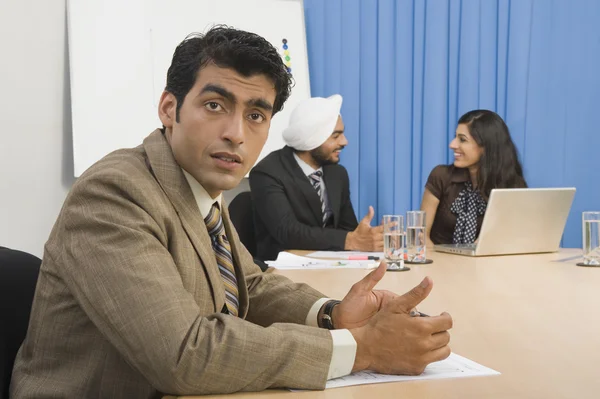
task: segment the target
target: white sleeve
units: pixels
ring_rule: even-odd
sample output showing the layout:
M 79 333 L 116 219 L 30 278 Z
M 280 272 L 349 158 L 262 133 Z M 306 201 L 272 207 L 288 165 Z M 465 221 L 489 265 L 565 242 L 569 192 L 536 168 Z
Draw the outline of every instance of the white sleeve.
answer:
M 351 373 L 354 364 L 357 348 L 357 344 L 349 330 L 344 329 L 338 330 L 330 330 L 332 336 L 333 344 L 333 351 L 328 375 L 328 379 L 337 378 Z M 309 326 L 318 327 L 318 314 L 321 308 L 331 298 L 322 298 L 315 302 L 309 311 L 306 319 L 305 324 Z

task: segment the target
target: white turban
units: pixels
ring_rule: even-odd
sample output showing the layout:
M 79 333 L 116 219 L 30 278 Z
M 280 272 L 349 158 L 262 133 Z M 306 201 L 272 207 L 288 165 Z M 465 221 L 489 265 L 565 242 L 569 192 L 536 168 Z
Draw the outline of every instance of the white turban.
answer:
M 327 98 L 317 97 L 310 98 L 303 101 L 295 108 L 291 115 L 289 125 L 283 132 L 283 139 L 287 145 L 299 151 L 307 151 L 312 150 L 320 146 L 330 137 L 334 130 L 339 116 L 342 103 L 342 95 L 336 94 Z

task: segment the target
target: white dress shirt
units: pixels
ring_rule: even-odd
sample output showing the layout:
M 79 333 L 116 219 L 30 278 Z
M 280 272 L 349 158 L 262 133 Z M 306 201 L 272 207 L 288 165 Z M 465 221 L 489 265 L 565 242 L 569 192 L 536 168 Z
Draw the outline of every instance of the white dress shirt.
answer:
M 349 330 L 344 329 L 330 331 L 333 342 L 333 350 L 332 357 L 328 374 L 328 379 L 335 378 L 350 374 L 354 363 L 357 348 L 357 344 Z M 182 169 L 183 172 L 189 184 L 203 219 L 208 215 L 213 204 L 217 203 L 221 208 L 222 196 L 220 193 L 216 198 L 212 198 L 207 192 L 192 175 Z M 318 313 L 324 303 L 331 299 L 323 298 L 315 302 L 308 314 L 304 324 L 318 328 Z M 298 160 L 311 169 L 311 173 L 315 171 L 311 167 L 298 158 Z

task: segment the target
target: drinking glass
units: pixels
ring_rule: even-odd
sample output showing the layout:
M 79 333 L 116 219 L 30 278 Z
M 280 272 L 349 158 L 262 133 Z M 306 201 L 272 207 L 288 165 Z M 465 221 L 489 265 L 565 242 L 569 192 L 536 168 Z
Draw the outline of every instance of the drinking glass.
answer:
M 584 264 L 591 266 L 600 266 L 600 212 L 583 212 L 582 217 L 582 236 Z
M 405 236 L 403 220 L 403 216 L 399 215 L 383 215 L 384 237 L 384 258 L 387 264 L 387 268 L 393 270 L 399 270 L 406 269 L 404 262 L 404 242 Z
M 407 211 L 406 234 L 406 244 L 407 260 L 416 263 L 426 263 L 426 215 L 425 211 Z

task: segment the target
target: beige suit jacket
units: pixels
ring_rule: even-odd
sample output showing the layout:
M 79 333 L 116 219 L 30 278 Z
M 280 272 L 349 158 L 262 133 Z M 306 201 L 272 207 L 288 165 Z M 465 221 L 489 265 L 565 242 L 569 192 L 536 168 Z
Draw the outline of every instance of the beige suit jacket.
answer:
M 323 295 L 304 284 L 296 284 L 279 275 L 261 272 L 239 240 L 225 207 L 222 213 L 227 234 L 230 240 L 239 284 L 240 318 L 220 313 L 225 301 L 225 294 L 209 235 L 190 188 L 162 133 L 157 129 L 137 148 L 120 150 L 110 154 L 91 167 L 77 180 L 67 198 L 46 245 L 26 339 L 16 359 L 11 388 L 12 398 L 158 398 L 164 393 L 184 395 L 263 390 L 270 387 L 324 388 L 332 352 L 332 341 L 329 331 L 303 325 L 310 308 Z

